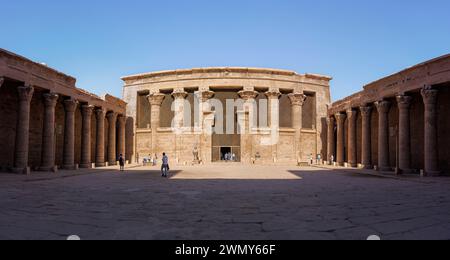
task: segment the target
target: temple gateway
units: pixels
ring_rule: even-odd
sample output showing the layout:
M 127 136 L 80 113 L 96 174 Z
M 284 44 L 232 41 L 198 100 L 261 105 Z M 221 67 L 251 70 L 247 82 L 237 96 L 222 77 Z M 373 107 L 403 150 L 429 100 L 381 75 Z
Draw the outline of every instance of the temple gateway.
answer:
M 135 136 L 129 140 L 132 144 L 132 160 L 166 152 L 179 164 L 189 164 L 194 160 L 192 150 L 198 149 L 198 161 L 203 164 L 224 161 L 230 161 L 248 164 L 284 164 L 295 165 L 305 163 L 326 151 L 326 143 L 322 137 L 326 135 L 326 126 L 327 106 L 330 102 L 330 77 L 312 74 L 298 74 L 292 71 L 252 68 L 199 68 L 195 69 L 157 72 L 124 77 L 124 100 L 128 103 L 127 116 L 133 119 Z

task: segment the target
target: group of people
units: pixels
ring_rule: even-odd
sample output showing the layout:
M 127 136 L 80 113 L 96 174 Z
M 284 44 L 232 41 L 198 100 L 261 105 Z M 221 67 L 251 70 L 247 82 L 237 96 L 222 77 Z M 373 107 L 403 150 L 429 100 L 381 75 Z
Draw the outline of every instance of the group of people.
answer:
M 236 161 L 236 155 L 233 153 L 230 152 L 222 155 L 222 160 L 225 161 L 232 161 L 230 162 Z
M 162 159 L 161 172 L 162 177 L 168 177 L 168 173 L 170 169 L 169 164 L 169 158 L 166 153 L 163 153 Z M 143 165 L 146 166 L 150 165 L 152 166 L 156 166 L 158 163 L 158 158 L 157 154 L 154 154 L 154 156 L 150 155 L 149 156 L 144 158 L 143 161 Z
M 144 158 L 143 161 L 143 165 L 146 166 L 150 164 L 152 166 L 156 166 L 157 164 L 158 158 L 157 154 L 154 154 L 154 156 L 150 155 L 149 156 Z

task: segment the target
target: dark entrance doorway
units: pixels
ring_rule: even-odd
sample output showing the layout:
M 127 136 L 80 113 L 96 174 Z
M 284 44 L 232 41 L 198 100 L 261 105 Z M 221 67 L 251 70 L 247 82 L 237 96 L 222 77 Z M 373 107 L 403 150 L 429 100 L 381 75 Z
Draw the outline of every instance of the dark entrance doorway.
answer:
M 231 147 L 221 147 L 220 149 L 221 157 L 221 161 L 224 161 L 231 160 L 230 155 L 232 155 L 232 151 Z

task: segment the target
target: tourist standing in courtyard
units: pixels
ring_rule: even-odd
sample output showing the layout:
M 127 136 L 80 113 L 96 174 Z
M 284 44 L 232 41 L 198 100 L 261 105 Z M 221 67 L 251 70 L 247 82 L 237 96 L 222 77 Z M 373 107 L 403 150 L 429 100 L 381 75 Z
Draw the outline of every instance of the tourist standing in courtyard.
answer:
M 162 176 L 163 177 L 168 177 L 168 172 L 170 168 L 169 167 L 169 159 L 167 155 L 165 154 L 167 153 L 163 153 L 162 164 L 161 168 Z
M 120 171 L 124 171 L 125 161 L 122 154 L 120 154 L 119 159 Z

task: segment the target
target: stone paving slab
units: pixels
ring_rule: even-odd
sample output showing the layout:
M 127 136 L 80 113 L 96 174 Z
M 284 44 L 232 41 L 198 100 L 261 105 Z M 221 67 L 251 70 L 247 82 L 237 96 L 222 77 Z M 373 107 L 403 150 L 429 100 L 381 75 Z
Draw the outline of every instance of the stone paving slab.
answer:
M 129 168 L 123 174 L 112 168 L 99 171 L 92 170 L 65 178 L 52 175 L 38 178 L 28 181 L 30 177 L 0 174 L 0 239 L 65 239 L 70 235 L 77 235 L 84 239 L 254 239 L 365 239 L 370 235 L 378 235 L 385 239 L 450 239 L 450 192 L 448 179 L 435 179 L 423 182 L 356 174 L 336 169 L 323 169 L 312 167 L 257 167 L 234 165 L 214 166 L 174 167 L 169 179 L 161 178 L 158 167 L 147 167 Z

